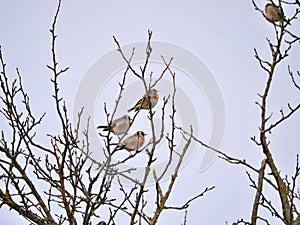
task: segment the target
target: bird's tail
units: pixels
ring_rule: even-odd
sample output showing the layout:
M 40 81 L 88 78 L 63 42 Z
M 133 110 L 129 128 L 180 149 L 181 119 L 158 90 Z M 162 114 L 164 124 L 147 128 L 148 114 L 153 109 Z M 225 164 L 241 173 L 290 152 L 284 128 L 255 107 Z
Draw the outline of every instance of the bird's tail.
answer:
M 108 129 L 108 126 L 106 125 L 100 125 L 96 128 L 99 129 Z
M 124 147 L 124 143 L 116 143 L 114 144 L 118 147 Z

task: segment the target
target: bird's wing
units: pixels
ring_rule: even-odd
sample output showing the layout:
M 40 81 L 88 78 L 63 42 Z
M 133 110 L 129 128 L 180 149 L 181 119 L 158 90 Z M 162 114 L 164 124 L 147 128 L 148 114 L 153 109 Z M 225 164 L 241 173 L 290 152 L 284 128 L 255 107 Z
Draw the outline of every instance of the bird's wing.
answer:
M 145 96 L 139 100 L 136 104 L 134 108 L 138 108 L 142 107 L 147 100 L 147 96 L 146 98 Z
M 113 122 L 111 127 L 113 128 L 122 126 L 127 124 L 127 120 L 123 118 L 120 118 L 118 119 Z

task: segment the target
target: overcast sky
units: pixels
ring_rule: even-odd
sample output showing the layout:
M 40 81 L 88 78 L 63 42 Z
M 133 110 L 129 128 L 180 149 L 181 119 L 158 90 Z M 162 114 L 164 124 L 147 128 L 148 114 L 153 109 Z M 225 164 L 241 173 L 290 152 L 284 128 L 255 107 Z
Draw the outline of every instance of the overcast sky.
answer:
M 61 81 L 61 91 L 71 111 L 76 100 L 77 89 L 88 71 L 100 59 L 116 47 L 112 38 L 114 34 L 123 45 L 146 41 L 148 28 L 153 31 L 153 40 L 172 44 L 187 50 L 199 58 L 208 68 L 220 90 L 224 101 L 226 119 L 224 137 L 220 148 L 226 153 L 246 159 L 258 167 L 263 157 L 258 147 L 250 140 L 251 136 L 258 134 L 259 118 L 259 109 L 254 102 L 259 100 L 257 93 L 262 91 L 266 77 L 254 57 L 253 49 L 257 48 L 262 55 L 270 58 L 265 37 L 274 38 L 272 25 L 263 19 L 259 13 L 255 11 L 250 0 L 246 1 L 235 0 L 225 1 L 150 1 L 79 1 L 63 0 L 57 26 L 57 54 L 60 67 L 69 66 L 70 70 Z M 19 68 L 23 78 L 24 85 L 30 94 L 34 112 L 39 115 L 45 111 L 54 111 L 51 96 L 52 87 L 50 82 L 51 74 L 46 65 L 51 63 L 49 30 L 57 4 L 54 0 L 42 1 L 27 1 L 7 1 L 1 4 L 0 25 L 0 43 L 10 77 L 15 76 L 15 67 Z M 171 202 L 179 204 L 203 190 L 207 186 L 216 186 L 216 188 L 202 198 L 192 203 L 188 215 L 188 224 L 220 224 L 231 223 L 241 218 L 249 219 L 255 192 L 249 186 L 249 181 L 243 167 L 229 164 L 217 158 L 205 171 L 199 172 L 199 165 L 204 153 L 200 148 L 182 170 Z M 300 150 L 294 147 L 300 145 L 299 132 L 300 117 L 298 113 L 273 133 L 271 140 L 275 160 L 281 168 L 281 174 L 292 173 L 295 163 L 295 155 Z M 271 92 L 272 109 L 278 118 L 280 107 L 286 108 L 287 102 L 296 103 L 299 99 L 299 94 L 294 90 L 287 73 L 287 63 L 278 69 Z M 24 221 L 4 207 L 0 212 L 1 221 L 6 224 L 22 225 Z M 173 212 L 164 213 L 159 224 L 182 224 L 183 213 Z M 291 53 L 290 63 L 294 69 L 300 69 L 295 60 L 300 58 L 299 49 L 295 49 Z M 45 121 L 51 131 L 57 130 L 50 123 L 57 117 L 48 113 Z M 204 127 L 199 124 L 200 134 L 210 136 L 211 127 Z M 259 0 L 258 5 L 263 8 L 266 1 Z M 294 30 L 299 29 L 299 25 L 293 25 Z M 203 114 L 209 116 L 205 108 Z M 274 197 L 273 202 L 279 200 Z M 96 118 L 96 122 L 101 120 Z

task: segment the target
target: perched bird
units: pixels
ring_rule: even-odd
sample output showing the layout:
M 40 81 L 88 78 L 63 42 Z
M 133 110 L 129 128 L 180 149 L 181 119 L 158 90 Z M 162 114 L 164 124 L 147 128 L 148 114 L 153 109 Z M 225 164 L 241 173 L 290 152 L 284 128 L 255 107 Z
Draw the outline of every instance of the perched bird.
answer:
M 101 125 L 96 128 L 104 129 L 104 131 L 110 131 L 116 135 L 121 135 L 127 132 L 130 127 L 131 123 L 131 118 L 127 115 L 125 115 L 121 117 L 112 121 L 111 124 L 107 125 Z
M 282 9 L 275 5 L 271 3 L 267 3 L 265 6 L 265 15 L 267 19 L 271 22 L 275 22 L 282 21 L 280 22 L 286 21 L 284 14 Z
M 146 135 L 143 131 L 139 131 L 134 134 L 128 137 L 124 140 L 118 143 L 117 146 L 118 146 L 129 151 L 137 150 L 143 145 L 145 140 L 145 135 Z
M 128 110 L 128 112 L 132 111 L 133 110 L 137 111 L 141 109 L 150 109 L 150 107 L 152 108 L 157 104 L 158 100 L 158 91 L 156 89 L 152 89 L 142 97 L 135 105 L 135 106 Z
M 101 221 L 96 225 L 106 225 L 106 223 L 107 222 Z

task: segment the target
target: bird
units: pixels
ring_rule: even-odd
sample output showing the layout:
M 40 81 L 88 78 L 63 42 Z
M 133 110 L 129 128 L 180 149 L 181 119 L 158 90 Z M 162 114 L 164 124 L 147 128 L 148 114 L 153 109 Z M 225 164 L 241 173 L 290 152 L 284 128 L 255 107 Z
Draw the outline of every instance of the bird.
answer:
M 150 109 L 150 107 L 152 108 L 157 105 L 158 99 L 158 91 L 155 89 L 150 89 L 150 91 L 145 94 L 144 95 L 135 105 L 135 106 L 129 109 L 128 112 L 135 110 L 135 112 L 140 110 L 141 109 Z M 149 101 L 150 99 L 150 103 Z
M 265 6 L 265 15 L 267 19 L 271 22 L 278 22 L 278 21 L 282 22 L 286 21 L 284 14 L 282 9 L 275 5 L 271 3 L 267 3 Z
M 100 129 L 104 129 L 104 131 L 110 131 L 114 134 L 117 135 L 121 135 L 126 133 L 129 129 L 131 125 L 131 118 L 127 115 L 125 115 L 112 121 L 110 124 L 106 125 L 101 125 L 96 128 Z
M 145 136 L 148 134 L 146 134 L 142 131 L 137 131 L 136 133 L 128 137 L 122 141 L 118 143 L 117 144 L 118 147 L 120 147 L 120 149 L 125 149 L 129 151 L 132 151 L 137 150 L 141 147 L 142 147 L 145 141 Z
M 96 225 L 106 225 L 106 223 L 107 222 L 101 221 Z

